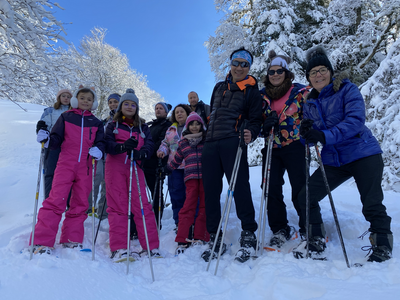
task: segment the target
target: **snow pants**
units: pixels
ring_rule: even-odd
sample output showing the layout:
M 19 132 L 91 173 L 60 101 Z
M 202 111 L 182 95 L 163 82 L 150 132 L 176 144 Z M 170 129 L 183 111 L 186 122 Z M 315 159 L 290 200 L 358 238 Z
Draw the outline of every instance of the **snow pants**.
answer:
M 84 236 L 84 222 L 87 217 L 86 211 L 88 208 L 88 198 L 92 184 L 92 166 L 89 160 L 84 159 L 80 162 L 73 162 L 69 159 L 61 159 L 60 155 L 55 172 L 51 191 L 49 197 L 44 200 L 43 205 L 38 214 L 38 220 L 35 229 L 34 244 L 52 247 L 54 246 L 59 224 L 67 205 L 67 199 L 71 190 L 70 208 L 66 213 L 62 228 L 60 243 L 75 242 L 82 243 Z
M 186 187 L 184 181 L 184 169 L 175 169 L 168 177 L 168 187 L 172 206 L 173 214 L 173 218 L 177 226 L 179 222 L 179 212 L 183 206 L 185 201 L 186 195 Z
M 331 191 L 353 176 L 360 194 L 363 209 L 362 207 L 362 212 L 365 218 L 370 224 L 369 231 L 374 233 L 391 234 L 390 225 L 391 219 L 386 212 L 386 208 L 383 204 L 383 194 L 381 185 L 383 170 L 383 162 L 381 154 L 377 154 L 343 165 L 339 167 L 335 167 L 324 165 L 326 174 Z M 323 177 L 320 167 L 312 175 L 309 180 L 310 210 L 310 224 L 323 224 L 319 203 L 327 194 Z M 300 220 L 304 228 L 306 223 L 306 207 L 305 186 L 299 194 L 299 202 L 301 210 L 301 216 Z
M 285 171 L 287 171 L 291 187 L 291 200 L 299 217 L 300 215 L 300 207 L 298 201 L 298 196 L 306 181 L 305 174 L 305 146 L 299 141 L 295 141 L 290 144 L 281 148 L 273 148 L 272 153 L 269 184 L 268 201 L 267 205 L 268 223 L 273 233 L 286 228 L 288 224 L 286 206 L 283 195 L 284 175 Z M 263 159 L 262 176 L 264 176 L 266 153 L 266 148 L 262 149 Z
M 194 222 L 194 229 L 193 238 L 196 240 L 209 241 L 209 235 L 206 228 L 206 218 L 205 205 L 203 183 L 202 179 L 192 179 L 185 182 L 186 188 L 186 198 L 183 206 L 179 213 L 179 223 L 177 235 L 175 241 L 182 243 L 187 243 L 186 238 L 188 237 L 190 228 Z M 195 220 L 196 210 L 198 205 L 198 212 L 197 217 Z
M 205 195 L 206 214 L 207 224 L 207 232 L 216 234 L 221 216 L 221 209 L 220 198 L 223 186 L 223 176 L 226 175 L 228 182 L 230 182 L 238 147 L 240 141 L 238 137 L 234 137 L 205 143 L 202 154 L 202 173 Z M 241 222 L 242 229 L 254 232 L 257 230 L 257 224 L 255 220 L 255 212 L 252 200 L 249 179 L 249 169 L 247 159 L 247 147 L 242 152 L 234 193 L 234 198 L 237 215 Z
M 111 155 L 107 155 L 105 174 L 106 185 L 107 187 L 106 195 L 108 206 L 107 210 L 108 214 L 109 227 L 110 247 L 111 251 L 115 251 L 119 249 L 127 249 L 128 219 L 129 190 L 130 170 L 130 160 L 125 164 L 116 162 Z M 147 249 L 146 240 L 139 197 L 141 195 L 143 207 L 150 249 L 151 250 L 158 248 L 159 244 L 157 228 L 154 214 L 152 210 L 152 206 L 148 201 L 146 193 L 146 188 L 144 174 L 141 168 L 136 167 L 138 175 L 140 189 L 139 193 L 135 171 L 135 165 L 132 168 L 132 176 L 131 211 L 133 213 L 140 244 L 143 249 Z

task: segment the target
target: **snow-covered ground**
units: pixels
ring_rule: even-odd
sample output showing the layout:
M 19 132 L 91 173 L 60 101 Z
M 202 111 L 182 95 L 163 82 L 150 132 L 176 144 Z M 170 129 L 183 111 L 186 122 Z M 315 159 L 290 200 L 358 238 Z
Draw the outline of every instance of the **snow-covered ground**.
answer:
M 213 276 L 216 262 L 211 263 L 211 272 L 206 272 L 206 263 L 199 257 L 205 246 L 192 247 L 182 255 L 175 257 L 174 226 L 170 205 L 164 213 L 160 250 L 164 258 L 152 260 L 156 282 L 152 282 L 148 259 L 131 263 L 129 274 L 126 276 L 126 264 L 111 264 L 107 247 L 108 233 L 108 223 L 103 221 L 96 248 L 96 259 L 92 262 L 92 254 L 69 249 L 61 249 L 57 243 L 54 256 L 36 255 L 30 262 L 27 250 L 31 229 L 39 162 L 40 146 L 36 141 L 35 126 L 43 110 L 42 106 L 31 104 L 20 104 L 29 111 L 23 111 L 10 101 L 0 100 L 0 188 L 0 299 L 197 299 L 343 299 L 400 299 L 400 272 L 399 251 L 400 219 L 399 193 L 385 192 L 385 204 L 392 219 L 392 228 L 394 235 L 394 258 L 382 264 L 368 263 L 360 268 L 347 268 L 344 260 L 327 198 L 322 203 L 323 215 L 329 239 L 327 246 L 328 261 L 297 260 L 290 254 L 268 252 L 258 259 L 242 264 L 234 263 L 233 256 L 238 247 L 238 240 L 241 229 L 233 207 L 228 223 L 227 243 L 232 245 L 226 255 L 222 256 L 217 275 Z M 348 181 L 332 193 L 334 199 L 350 263 L 365 262 L 365 253 L 359 248 L 369 244 L 367 237 L 362 240 L 357 238 L 370 226 L 362 217 L 359 196 L 354 182 Z M 257 220 L 261 194 L 260 183 L 261 167 L 252 167 L 251 172 L 251 185 Z M 297 226 L 297 217 L 290 200 L 290 186 L 287 179 L 284 191 L 291 225 Z M 85 235 L 84 246 L 90 248 L 92 239 L 92 221 L 89 217 L 85 223 Z M 226 186 L 220 199 L 225 200 Z M 272 234 L 267 228 L 266 239 Z

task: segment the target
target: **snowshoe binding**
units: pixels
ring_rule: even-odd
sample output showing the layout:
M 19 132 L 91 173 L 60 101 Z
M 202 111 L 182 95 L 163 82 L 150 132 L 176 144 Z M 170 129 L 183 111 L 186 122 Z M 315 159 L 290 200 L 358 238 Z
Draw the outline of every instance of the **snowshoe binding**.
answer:
M 257 241 L 256 237 L 254 233 L 250 231 L 245 230 L 241 232 L 241 236 L 239 240 L 241 248 L 238 250 L 235 256 L 235 261 L 237 261 L 241 263 L 243 263 L 247 261 L 251 258 L 256 258 L 255 253 L 256 251 Z
M 222 234 L 221 232 L 217 239 L 215 233 L 211 233 L 210 236 L 210 240 L 208 244 L 208 249 L 204 251 L 201 255 L 201 259 L 202 258 L 207 262 L 211 260 L 209 259 L 216 259 L 220 250 L 220 247 L 222 247 L 221 251 L 221 255 L 222 255 L 227 251 L 227 247 L 225 243 L 222 243 Z M 213 254 L 212 252 L 212 248 L 213 250 L 214 243 L 216 243 L 215 248 Z

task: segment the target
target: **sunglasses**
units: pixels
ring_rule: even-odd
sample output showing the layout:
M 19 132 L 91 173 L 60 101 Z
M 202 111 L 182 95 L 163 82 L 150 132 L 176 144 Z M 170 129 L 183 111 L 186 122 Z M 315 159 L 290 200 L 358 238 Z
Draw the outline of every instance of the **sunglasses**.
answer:
M 246 61 L 242 61 L 242 62 L 235 60 L 234 59 L 231 63 L 232 66 L 237 67 L 240 65 L 243 69 L 244 68 L 250 67 L 250 63 Z
M 283 74 L 285 71 L 285 70 L 281 68 L 282 69 L 272 70 L 268 70 L 268 75 L 272 76 L 273 75 L 276 73 L 279 75 Z

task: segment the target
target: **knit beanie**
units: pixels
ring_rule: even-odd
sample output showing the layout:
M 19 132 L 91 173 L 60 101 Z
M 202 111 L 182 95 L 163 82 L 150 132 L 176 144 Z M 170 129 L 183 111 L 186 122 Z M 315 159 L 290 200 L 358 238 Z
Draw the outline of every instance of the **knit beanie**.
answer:
M 122 103 L 127 100 L 134 101 L 137 107 L 136 110 L 136 114 L 137 116 L 139 112 L 139 100 L 135 94 L 134 90 L 130 88 L 129 87 L 126 91 L 126 93 L 121 96 L 120 101 L 118 107 L 116 111 L 117 112 L 121 111 L 122 107 Z M 138 115 L 139 122 L 139 129 L 141 137 L 144 138 L 146 137 L 144 133 L 142 131 L 141 124 L 141 120 L 139 116 Z M 116 127 L 113 132 L 114 134 L 118 134 L 118 121 L 116 124 Z
M 73 96 L 71 91 L 68 89 L 62 89 L 60 90 L 59 90 L 56 96 L 57 101 L 59 97 L 59 96 L 64 93 L 66 93 L 70 94 L 71 98 Z
M 115 93 L 108 96 L 110 97 L 107 98 L 107 102 L 111 99 L 115 99 L 119 102 L 120 101 L 120 97 L 122 97 L 118 94 Z
M 280 66 L 289 71 L 289 69 L 288 65 L 290 64 L 291 60 L 291 58 L 283 55 L 277 55 L 275 51 L 274 50 L 270 50 L 268 54 L 268 55 L 270 62 L 268 69 L 269 69 L 273 66 Z
M 94 87 L 85 87 L 82 85 L 80 85 L 73 95 L 73 96 L 70 101 L 70 103 L 71 107 L 76 108 L 78 108 L 78 101 L 77 96 L 81 90 L 88 89 L 91 91 L 94 97 L 94 101 L 92 105 L 91 111 L 96 110 L 98 106 L 97 95 L 96 95 Z
M 126 91 L 126 93 L 121 96 L 117 110 L 116 110 L 117 112 L 121 110 L 122 106 L 122 103 L 127 100 L 131 100 L 131 101 L 135 102 L 135 103 L 137 107 L 137 114 L 139 110 L 139 100 L 135 94 L 134 90 L 130 88 L 129 87 Z
M 163 106 L 164 109 L 167 114 L 168 114 L 170 110 L 172 107 L 171 105 L 164 102 L 158 102 L 155 106 L 159 105 Z
M 316 46 L 316 47 L 309 49 L 306 54 L 307 67 L 306 68 L 306 77 L 309 82 L 309 74 L 310 70 L 317 66 L 323 66 L 327 67 L 330 71 L 331 72 L 331 76 L 333 76 L 334 71 L 332 65 L 327 56 L 327 54 L 325 50 L 322 46 Z
M 204 132 L 206 129 L 203 119 L 195 112 L 191 112 L 187 118 L 185 124 L 184 128 L 183 129 L 183 133 L 187 128 L 188 130 L 189 123 L 193 121 L 195 121 L 199 122 L 203 127 Z

